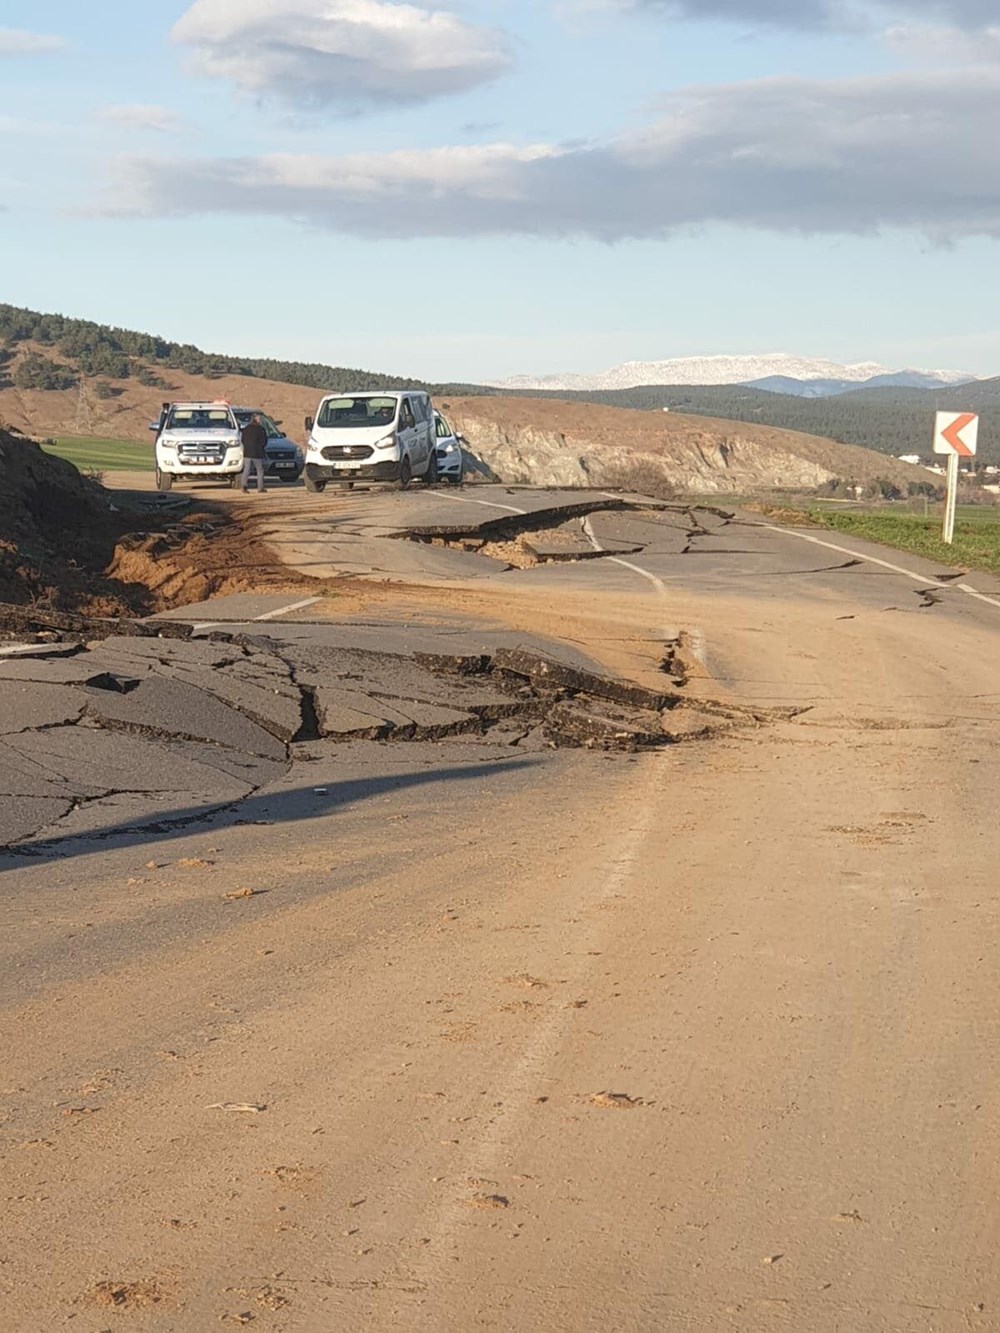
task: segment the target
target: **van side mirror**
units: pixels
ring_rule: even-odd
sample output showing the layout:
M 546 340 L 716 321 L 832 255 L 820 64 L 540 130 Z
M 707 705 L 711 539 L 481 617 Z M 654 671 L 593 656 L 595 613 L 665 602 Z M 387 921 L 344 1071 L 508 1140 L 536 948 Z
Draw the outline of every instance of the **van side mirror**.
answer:
M 304 427 L 307 432 L 312 432 L 314 425 L 314 418 L 311 416 L 306 416 L 304 422 Z

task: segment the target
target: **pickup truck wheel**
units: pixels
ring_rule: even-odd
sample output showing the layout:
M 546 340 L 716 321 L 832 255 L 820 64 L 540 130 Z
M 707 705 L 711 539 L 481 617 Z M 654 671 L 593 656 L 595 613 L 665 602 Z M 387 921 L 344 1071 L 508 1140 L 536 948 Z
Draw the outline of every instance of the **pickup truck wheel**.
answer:
M 235 473 L 228 478 L 228 487 L 231 489 L 237 489 L 240 487 L 241 479 L 241 474 Z
M 317 494 L 323 492 L 327 484 L 325 480 L 318 480 L 305 474 L 304 479 L 305 487 L 308 492 Z
M 460 472 L 456 475 L 449 475 L 447 479 L 449 483 L 454 486 L 458 486 L 462 484 L 464 480 L 464 472 Z
M 174 478 L 172 474 L 163 472 L 157 466 L 155 474 L 155 480 L 157 491 L 166 492 L 172 489 Z
M 409 457 L 405 457 L 400 465 L 399 488 L 404 491 L 408 490 L 412 480 L 412 469 Z

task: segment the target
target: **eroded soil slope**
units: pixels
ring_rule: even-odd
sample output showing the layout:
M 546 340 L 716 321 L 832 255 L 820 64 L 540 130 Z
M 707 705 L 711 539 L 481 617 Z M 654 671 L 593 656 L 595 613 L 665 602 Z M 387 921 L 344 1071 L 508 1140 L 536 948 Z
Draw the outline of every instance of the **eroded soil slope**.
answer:
M 154 496 L 135 501 L 126 494 L 110 492 L 70 464 L 43 451 L 36 442 L 0 429 L 0 604 L 99 615 L 144 615 L 231 592 L 297 590 L 312 581 L 285 569 L 234 513 L 206 503 L 196 508 L 157 505 Z
M 135 519 L 116 508 L 109 494 L 99 485 L 80 474 L 74 466 L 44 453 L 36 443 L 0 430 L 0 601 L 18 604 L 42 603 L 58 608 L 72 607 L 110 613 L 142 612 L 152 607 L 146 588 L 106 576 L 118 542 Z
M 447 398 L 443 405 L 451 420 L 469 441 L 473 451 L 499 478 L 510 483 L 620 487 L 661 495 L 665 486 L 687 494 L 743 494 L 772 489 L 810 490 L 835 478 L 866 484 L 885 478 L 905 492 L 909 483 L 927 482 L 926 471 L 866 449 L 792 431 L 680 414 L 614 408 L 585 403 L 531 398 Z

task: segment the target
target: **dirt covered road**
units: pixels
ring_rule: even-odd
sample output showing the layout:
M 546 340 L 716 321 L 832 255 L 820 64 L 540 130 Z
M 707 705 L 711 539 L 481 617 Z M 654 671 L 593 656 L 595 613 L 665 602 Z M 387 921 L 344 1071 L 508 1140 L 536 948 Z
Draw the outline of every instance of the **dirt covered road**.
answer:
M 634 756 L 545 749 L 484 755 L 477 742 L 378 746 L 327 745 L 236 815 L 158 835 L 62 845 L 56 855 L 3 859 L 4 1211 L 0 1269 L 5 1327 L 201 1331 L 233 1323 L 271 1330 L 755 1330 L 918 1333 L 1000 1328 L 996 1208 L 997 871 L 1000 837 L 991 804 L 1000 779 L 996 619 L 921 604 L 903 578 L 875 569 L 835 583 L 741 581 L 733 579 L 664 588 L 570 582 L 373 592 L 356 632 L 465 626 L 551 637 L 651 685 L 667 621 L 683 629 L 691 696 L 805 710 L 786 720 L 733 721 L 710 738 Z M 340 613 L 328 603 L 298 635 L 333 633 Z

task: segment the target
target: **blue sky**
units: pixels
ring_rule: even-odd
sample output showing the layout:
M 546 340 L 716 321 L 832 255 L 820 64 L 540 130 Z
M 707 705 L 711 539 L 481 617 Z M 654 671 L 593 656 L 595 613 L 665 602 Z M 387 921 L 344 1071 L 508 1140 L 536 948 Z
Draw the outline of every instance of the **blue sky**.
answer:
M 163 334 L 217 351 L 317 360 L 453 381 L 600 369 L 624 360 L 777 351 L 1000 374 L 1000 319 L 995 300 L 1000 212 L 1000 22 L 991 0 L 473 0 L 435 9 L 413 0 L 101 0 L 5 1 L 0 29 L 0 299 Z

